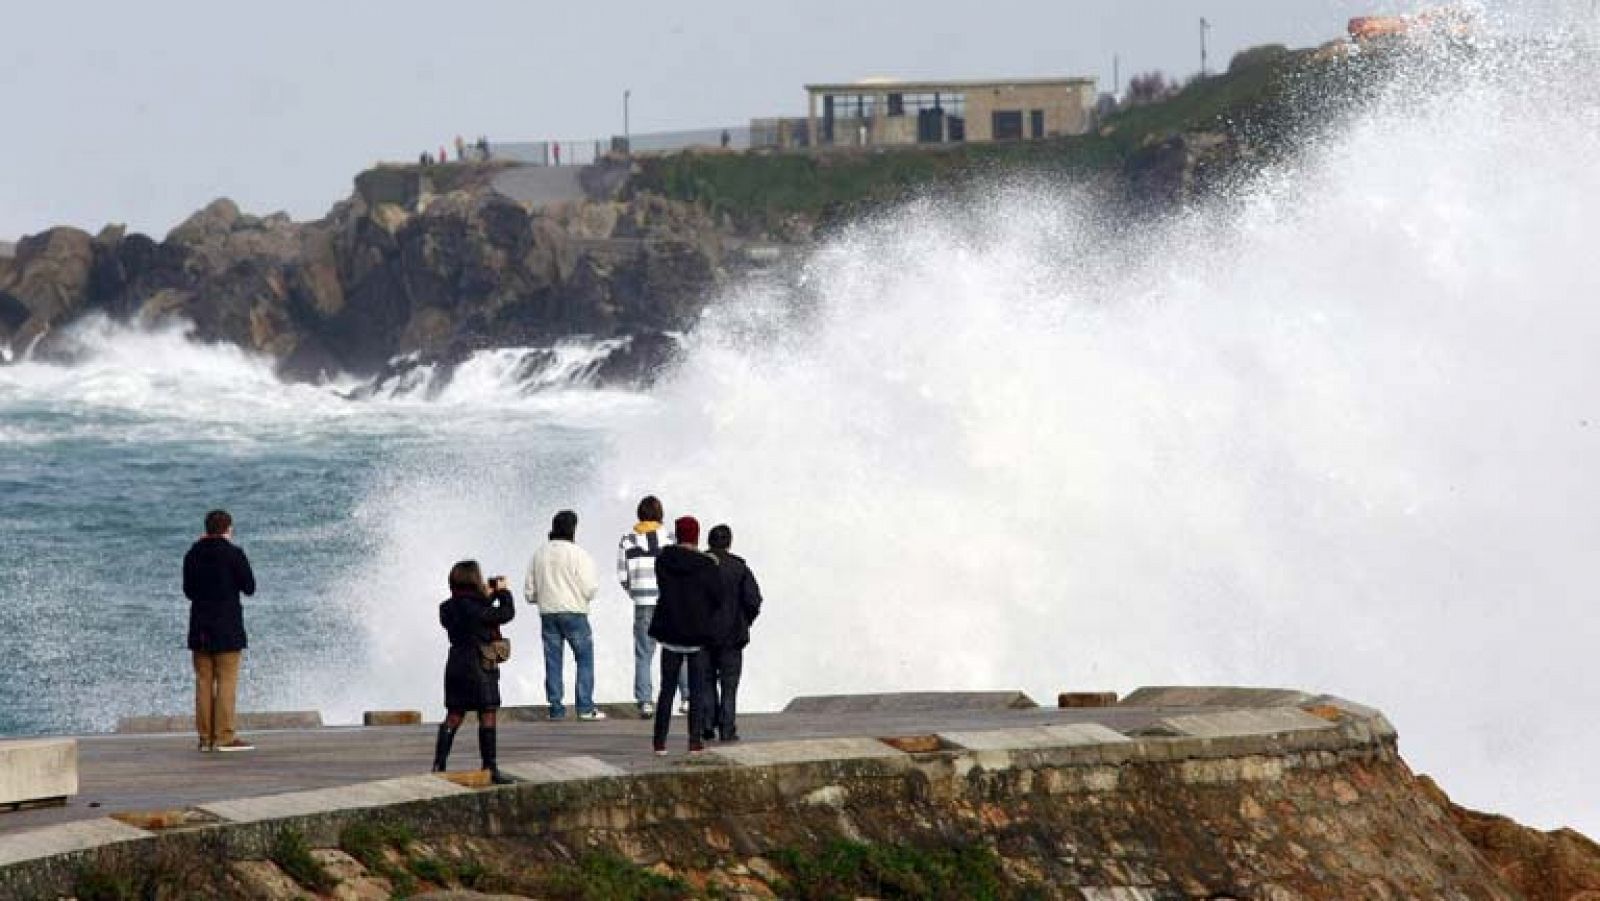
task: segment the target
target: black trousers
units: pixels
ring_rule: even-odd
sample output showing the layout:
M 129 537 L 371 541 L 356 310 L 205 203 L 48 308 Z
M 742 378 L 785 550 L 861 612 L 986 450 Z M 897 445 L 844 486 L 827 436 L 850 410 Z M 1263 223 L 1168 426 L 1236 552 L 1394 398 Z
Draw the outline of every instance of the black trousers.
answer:
M 708 717 L 704 686 L 706 680 L 704 652 L 684 654 L 660 646 L 660 686 L 654 721 L 654 743 L 659 746 L 664 744 L 668 736 L 681 667 L 688 666 L 689 706 L 689 740 L 691 745 L 699 744 L 701 732 Z
M 739 647 L 708 647 L 702 652 L 706 658 L 706 703 L 709 715 L 703 726 L 704 733 L 715 730 L 719 738 L 725 741 L 738 737 L 736 720 L 738 688 L 742 672 L 743 649 Z

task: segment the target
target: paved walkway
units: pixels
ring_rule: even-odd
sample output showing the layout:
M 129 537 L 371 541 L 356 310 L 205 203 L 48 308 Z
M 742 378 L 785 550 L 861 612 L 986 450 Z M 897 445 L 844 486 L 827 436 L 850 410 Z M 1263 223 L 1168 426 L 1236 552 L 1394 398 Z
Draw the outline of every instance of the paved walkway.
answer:
M 98 735 L 79 738 L 80 794 L 66 806 L 0 814 L 0 835 L 54 823 L 94 818 L 117 812 L 172 810 L 206 802 L 336 786 L 426 772 L 431 760 L 435 729 L 434 725 L 378 728 L 344 727 L 250 734 L 259 750 L 240 754 L 199 754 L 191 735 Z M 889 737 L 1038 725 L 1095 722 L 1125 733 L 1187 708 L 1112 707 L 1074 710 L 1038 709 L 860 710 L 844 713 L 787 713 L 742 715 L 739 722 L 744 744 L 785 739 L 855 736 Z M 686 718 L 674 717 L 669 757 L 659 759 L 650 752 L 650 722 L 615 718 L 600 722 L 506 723 L 500 728 L 500 756 L 502 765 L 578 755 L 592 756 L 630 772 L 671 770 L 686 759 Z M 478 761 L 475 725 L 470 719 L 457 739 L 451 769 L 475 769 Z

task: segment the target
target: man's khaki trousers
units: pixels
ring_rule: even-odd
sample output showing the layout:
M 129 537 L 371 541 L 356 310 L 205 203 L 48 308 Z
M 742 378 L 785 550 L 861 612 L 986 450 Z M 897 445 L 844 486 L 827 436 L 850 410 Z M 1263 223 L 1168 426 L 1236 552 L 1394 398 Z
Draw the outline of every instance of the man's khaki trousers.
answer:
M 214 746 L 227 745 L 236 739 L 235 723 L 236 695 L 242 652 L 209 653 L 194 651 L 193 658 L 196 680 L 195 713 L 197 730 L 201 743 Z

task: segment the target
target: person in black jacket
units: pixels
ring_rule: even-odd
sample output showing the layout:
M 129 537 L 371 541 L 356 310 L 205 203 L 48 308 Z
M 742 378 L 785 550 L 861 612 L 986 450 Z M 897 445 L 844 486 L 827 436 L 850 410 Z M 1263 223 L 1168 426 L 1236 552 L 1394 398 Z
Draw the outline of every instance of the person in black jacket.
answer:
M 497 712 L 501 705 L 498 665 L 488 666 L 484 659 L 484 648 L 502 638 L 500 627 L 515 618 L 515 601 L 502 576 L 486 586 L 479 563 L 469 560 L 456 563 L 448 575 L 452 597 L 439 605 L 440 623 L 449 635 L 450 645 L 444 676 L 446 720 L 438 727 L 433 772 L 444 772 L 455 736 L 469 710 L 477 713 L 479 725 L 478 736 L 482 766 L 495 784 L 508 784 L 513 781 L 501 775 L 497 765 Z
M 655 711 L 653 748 L 657 755 L 664 755 L 680 669 L 688 666 L 689 700 L 689 749 L 692 754 L 703 750 L 701 732 L 707 715 L 704 694 L 704 658 L 700 650 L 713 636 L 712 620 L 718 608 L 722 588 L 717 558 L 698 550 L 699 522 L 690 515 L 675 520 L 674 529 L 677 543 L 662 550 L 656 559 L 656 579 L 660 594 L 649 632 L 661 648 L 660 692 Z
M 237 684 L 242 654 L 247 646 L 240 595 L 254 595 L 257 586 L 246 554 L 232 543 L 233 519 L 225 510 L 213 510 L 205 516 L 205 534 L 188 550 L 183 563 L 183 591 L 191 603 L 187 644 L 191 651 L 196 679 L 195 716 L 200 752 L 232 752 L 253 750 L 253 746 L 238 737 L 235 730 Z
M 750 643 L 750 626 L 760 614 L 762 600 L 758 583 L 744 559 L 731 553 L 732 531 L 726 524 L 713 527 L 708 536 L 709 551 L 718 561 L 723 588 L 718 611 L 714 619 L 714 636 L 703 652 L 706 658 L 705 692 L 708 715 L 703 724 L 702 739 L 717 737 L 724 742 L 739 741 L 736 719 L 738 686 L 741 678 L 743 649 Z

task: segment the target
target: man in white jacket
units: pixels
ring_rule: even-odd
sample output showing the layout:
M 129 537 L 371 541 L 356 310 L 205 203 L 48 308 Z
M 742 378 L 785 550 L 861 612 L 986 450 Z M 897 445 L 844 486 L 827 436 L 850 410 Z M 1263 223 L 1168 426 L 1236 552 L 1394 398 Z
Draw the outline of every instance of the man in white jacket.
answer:
M 577 719 L 598 721 L 606 716 L 593 705 L 594 666 L 593 641 L 588 615 L 591 602 L 599 588 L 595 565 L 591 557 L 574 542 L 578 516 L 570 510 L 562 510 L 554 516 L 548 542 L 537 550 L 530 564 L 525 585 L 526 600 L 537 606 L 540 617 L 545 663 L 545 684 L 550 720 L 565 719 L 563 672 L 563 643 L 572 646 L 577 668 L 576 687 Z

